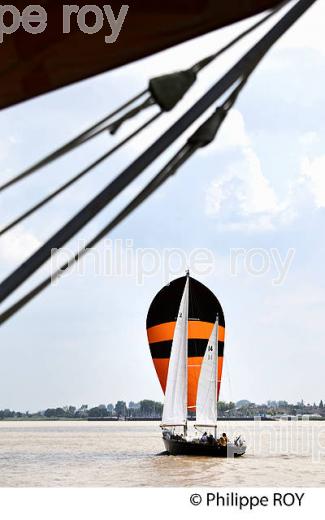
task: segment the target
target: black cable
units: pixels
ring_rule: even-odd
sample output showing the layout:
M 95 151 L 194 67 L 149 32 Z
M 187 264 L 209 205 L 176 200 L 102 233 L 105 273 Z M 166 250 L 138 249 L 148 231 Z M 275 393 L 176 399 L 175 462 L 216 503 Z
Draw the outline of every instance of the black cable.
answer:
M 254 65 L 267 51 L 295 22 L 310 7 L 314 4 L 317 0 L 299 0 L 266 34 L 263 38 L 259 41 L 213 86 L 179 119 L 161 136 L 114 180 L 95 197 L 19 267 L 0 284 L 0 303 L 4 300 L 50 258 L 52 249 L 59 249 L 89 222 L 125 188 L 134 180 L 188 128 L 221 96 L 237 81 L 251 70 Z
M 47 196 L 28 210 L 23 213 L 18 217 L 0 230 L 0 237 L 6 233 L 24 220 L 53 199 L 88 173 L 113 154 L 157 119 L 162 114 L 161 110 L 124 139 L 117 144 L 91 164 Z
M 191 136 L 187 142 L 161 170 L 121 212 L 107 225 L 72 258 L 57 270 L 0 315 L 0 326 L 4 323 L 57 279 L 77 262 L 94 246 L 137 208 L 152 194 L 190 158 L 198 149 L 211 143 L 214 139 L 225 117 L 235 102 L 247 80 L 246 76 L 224 102 L 222 106 L 218 107 L 212 116 L 201 125 Z
M 259 20 L 247 29 L 241 33 L 219 50 L 215 53 L 214 53 L 199 61 L 190 68 L 193 72 L 197 73 L 201 71 L 213 61 L 232 47 L 242 39 L 261 26 L 283 8 L 283 7 L 292 0 L 283 0 L 285 1 L 280 1 L 278 6 L 273 9 L 266 15 Z
M 77 136 L 67 143 L 45 157 L 21 173 L 0 186 L 0 192 L 15 184 L 40 169 L 46 166 L 63 155 L 78 147 L 107 129 L 107 122 L 141 97 L 148 92 L 148 88 L 118 108 L 88 129 Z M 111 123 L 116 125 L 116 122 Z M 101 127 L 105 124 L 104 128 Z
M 123 115 L 118 119 L 110 124 L 109 128 L 109 132 L 113 135 L 117 132 L 124 122 L 132 118 L 141 112 L 141 111 L 146 109 L 155 105 L 155 101 L 154 100 L 150 95 L 143 103 L 130 110 L 130 111 Z

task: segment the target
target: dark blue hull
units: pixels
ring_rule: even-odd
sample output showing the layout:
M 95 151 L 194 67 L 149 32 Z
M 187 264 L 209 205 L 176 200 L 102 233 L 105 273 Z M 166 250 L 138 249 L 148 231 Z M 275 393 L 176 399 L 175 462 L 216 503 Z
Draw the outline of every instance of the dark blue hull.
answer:
M 199 442 L 169 439 L 163 439 L 166 451 L 172 455 L 184 455 L 199 456 L 220 457 L 224 458 L 229 457 L 236 457 L 244 455 L 246 451 L 246 445 L 238 446 L 233 443 L 230 443 L 226 446 L 222 446 L 215 444 L 211 444 Z

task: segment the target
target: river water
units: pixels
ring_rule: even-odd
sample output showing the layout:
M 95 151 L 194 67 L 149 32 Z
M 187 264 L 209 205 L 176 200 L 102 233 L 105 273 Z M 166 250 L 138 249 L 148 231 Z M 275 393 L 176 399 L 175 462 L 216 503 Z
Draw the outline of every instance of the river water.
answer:
M 103 487 L 107 486 L 122 487 L 148 486 L 152 487 L 219 486 L 325 486 L 325 422 L 289 422 L 285 421 L 271 422 L 221 422 L 219 427 L 231 437 L 242 433 L 247 443 L 247 452 L 243 457 L 234 459 L 218 459 L 199 457 L 173 457 L 159 454 L 164 450 L 158 422 L 57 422 L 0 422 L 0 487 Z

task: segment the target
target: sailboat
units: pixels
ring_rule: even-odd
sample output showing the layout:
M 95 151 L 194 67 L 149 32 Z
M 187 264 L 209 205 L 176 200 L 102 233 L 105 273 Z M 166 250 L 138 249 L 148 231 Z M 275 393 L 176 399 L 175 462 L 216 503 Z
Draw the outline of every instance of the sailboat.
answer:
M 188 435 L 188 343 L 189 309 L 190 276 L 187 271 L 185 284 L 179 308 L 173 336 L 167 376 L 165 398 L 161 427 L 165 448 L 168 453 L 174 455 L 203 455 L 219 457 L 240 456 L 246 452 L 246 444 L 239 437 L 231 443 L 225 434 L 218 440 L 217 431 L 217 407 L 218 385 L 218 348 L 219 320 L 217 315 L 213 325 L 211 333 L 206 345 L 205 351 L 201 365 L 198 381 L 196 399 L 196 420 L 195 427 L 197 431 L 206 430 L 201 438 L 196 437 L 191 439 Z M 183 427 L 183 434 L 179 435 L 174 432 L 179 427 Z

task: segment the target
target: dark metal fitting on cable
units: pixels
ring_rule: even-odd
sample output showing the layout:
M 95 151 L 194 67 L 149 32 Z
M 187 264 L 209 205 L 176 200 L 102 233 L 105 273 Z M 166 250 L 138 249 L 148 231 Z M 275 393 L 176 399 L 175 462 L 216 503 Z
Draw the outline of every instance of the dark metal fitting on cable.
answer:
M 202 147 L 206 146 L 212 142 L 215 138 L 218 131 L 226 116 L 228 111 L 223 106 L 219 106 L 216 110 L 214 114 L 200 126 L 188 140 L 188 144 L 198 147 Z
M 171 111 L 183 97 L 197 79 L 197 73 L 190 69 L 189 70 L 181 71 L 152 78 L 149 82 L 149 90 L 156 103 L 157 103 L 163 111 Z

